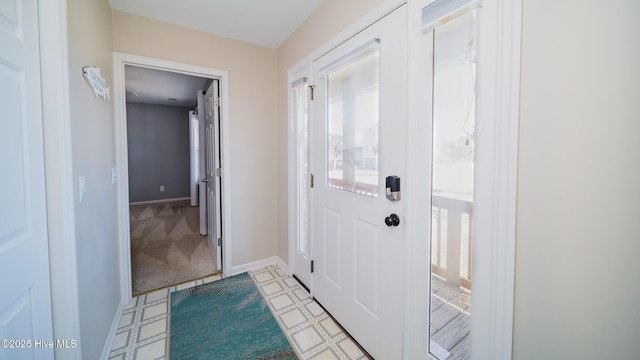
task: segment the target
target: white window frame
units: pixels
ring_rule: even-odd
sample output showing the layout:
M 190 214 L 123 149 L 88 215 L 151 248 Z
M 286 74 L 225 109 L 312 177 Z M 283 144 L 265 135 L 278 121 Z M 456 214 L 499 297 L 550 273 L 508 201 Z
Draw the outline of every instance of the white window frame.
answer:
M 296 118 L 293 113 L 292 84 L 302 78 L 306 78 L 306 86 L 311 85 L 311 63 L 306 61 L 298 64 L 288 71 L 287 91 L 288 105 L 287 135 L 288 147 L 288 238 L 288 268 L 290 273 L 293 274 L 295 268 L 295 255 L 298 245 L 299 224 L 297 223 L 299 218 L 299 201 L 300 191 L 298 160 L 298 148 L 299 144 L 298 133 L 298 124 L 294 121 Z M 313 259 L 312 254 L 312 248 L 311 229 L 309 229 L 309 237 L 307 255 L 310 260 Z M 307 102 L 307 122 L 311 120 L 311 111 L 312 101 Z M 305 284 L 313 295 L 313 275 L 310 282 Z M 311 205 L 312 192 L 309 190 L 307 202 Z M 308 147 L 309 169 L 311 169 L 310 145 Z M 311 218 L 311 210 L 309 210 L 308 217 Z M 307 137 L 311 139 L 310 132 Z
M 477 18 L 477 66 L 476 129 L 483 138 L 476 143 L 476 170 L 474 182 L 474 216 L 473 279 L 471 337 L 471 359 L 511 359 L 512 349 L 515 258 L 517 161 L 519 106 L 521 0 L 481 0 Z M 430 126 L 426 125 L 423 116 L 425 109 L 424 98 L 431 98 L 431 90 L 419 82 L 431 77 L 425 68 L 424 33 L 422 26 L 422 9 L 435 1 L 431 0 L 409 0 L 411 7 L 409 26 L 410 42 L 410 117 L 408 131 L 409 153 L 409 170 L 407 186 L 409 190 L 407 228 L 408 238 L 407 255 L 408 263 L 405 310 L 405 359 L 435 359 L 427 350 L 429 338 L 428 332 L 430 284 L 429 277 L 430 258 L 428 242 L 424 238 L 425 230 L 423 218 L 430 218 L 431 207 L 423 205 L 426 198 L 430 200 L 429 187 L 424 186 L 424 181 L 431 178 L 430 170 L 419 164 L 430 151 Z

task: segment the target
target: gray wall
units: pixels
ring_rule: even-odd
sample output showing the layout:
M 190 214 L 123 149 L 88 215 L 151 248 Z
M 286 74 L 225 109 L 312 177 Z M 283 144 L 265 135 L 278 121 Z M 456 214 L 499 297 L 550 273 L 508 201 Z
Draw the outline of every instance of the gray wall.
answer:
M 129 194 L 131 202 L 190 197 L 189 176 L 190 167 L 189 134 L 189 112 L 193 108 L 183 107 L 133 103 L 127 102 L 127 111 L 128 150 L 129 172 Z M 164 193 L 160 191 L 160 185 L 165 187 Z

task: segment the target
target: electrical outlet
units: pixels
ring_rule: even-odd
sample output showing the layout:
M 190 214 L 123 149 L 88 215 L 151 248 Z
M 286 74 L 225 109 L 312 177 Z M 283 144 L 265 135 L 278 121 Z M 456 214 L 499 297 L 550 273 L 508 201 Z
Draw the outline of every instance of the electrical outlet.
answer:
M 160 186 L 160 191 L 163 192 L 164 192 L 165 188 L 164 186 Z

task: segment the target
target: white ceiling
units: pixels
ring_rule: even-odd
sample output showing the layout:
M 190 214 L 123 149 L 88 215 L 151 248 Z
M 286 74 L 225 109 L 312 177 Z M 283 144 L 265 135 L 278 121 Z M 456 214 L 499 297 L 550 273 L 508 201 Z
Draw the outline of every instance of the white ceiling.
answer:
M 156 19 L 206 32 L 271 48 L 277 48 L 317 9 L 324 0 L 146 0 L 109 0 L 110 5 L 114 9 Z M 205 89 L 210 80 L 176 73 L 132 66 L 126 66 L 125 75 L 126 101 L 163 105 L 196 107 L 196 91 Z M 172 97 L 177 101 L 168 101 Z
M 110 5 L 114 9 L 156 19 L 218 35 L 239 40 L 271 48 L 278 48 L 320 5 L 325 0 L 176 0 L 109 0 Z
M 209 79 L 165 71 L 127 65 L 125 68 L 125 81 L 126 101 L 131 102 L 175 106 L 195 107 L 197 103 L 197 90 L 206 90 L 211 80 Z M 171 98 L 176 100 L 169 100 Z

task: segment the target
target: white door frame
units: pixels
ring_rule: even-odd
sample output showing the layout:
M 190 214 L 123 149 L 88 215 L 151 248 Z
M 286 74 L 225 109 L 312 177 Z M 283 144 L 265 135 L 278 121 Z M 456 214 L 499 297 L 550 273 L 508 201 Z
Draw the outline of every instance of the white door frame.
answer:
M 122 53 L 114 52 L 114 78 L 113 93 L 115 120 L 116 164 L 119 170 L 119 181 L 117 186 L 119 229 L 121 281 L 121 299 L 126 303 L 132 298 L 131 277 L 129 196 L 127 134 L 125 84 L 125 65 L 131 65 L 173 72 L 194 76 L 209 78 L 216 78 L 220 80 L 221 107 L 222 175 L 223 191 L 222 198 L 222 219 L 224 234 L 223 274 L 231 273 L 232 246 L 231 225 L 231 182 L 229 130 L 229 108 L 228 75 L 227 71 L 152 58 Z
M 476 130 L 485 140 L 476 142 L 476 163 L 478 167 L 474 184 L 475 202 L 474 207 L 487 210 L 483 212 L 474 211 L 474 240 L 477 245 L 473 255 L 474 291 L 472 300 L 474 309 L 486 309 L 482 312 L 474 311 L 471 328 L 472 334 L 471 350 L 473 359 L 512 359 L 513 317 L 515 282 L 515 265 L 518 141 L 520 101 L 520 74 L 522 0 L 485 0 L 479 9 L 477 36 L 478 41 L 477 54 L 478 62 L 477 71 Z
M 517 167 L 520 77 L 521 0 L 482 0 L 477 20 L 477 63 L 476 127 L 477 133 L 474 185 L 473 293 L 472 300 L 473 312 L 471 324 L 471 359 L 510 359 L 512 354 L 513 314 L 515 259 Z M 421 115 L 425 110 L 422 98 L 430 98 L 429 90 L 419 83 L 428 77 L 420 58 L 429 55 L 422 52 L 421 9 L 434 0 L 413 0 L 409 34 L 412 45 L 410 91 L 411 111 L 409 134 L 409 185 L 412 195 L 409 201 L 408 220 L 409 246 L 407 247 L 408 271 L 405 314 L 406 322 L 405 359 L 434 359 L 425 352 L 429 337 L 426 326 L 429 316 L 427 305 L 430 291 L 428 278 L 430 261 L 429 246 L 424 239 L 424 230 L 420 218 L 431 217 L 430 208 L 424 209 L 424 203 L 415 199 L 426 199 L 424 180 L 431 177 L 430 171 L 419 164 L 424 160 L 419 153 L 428 154 L 431 144 L 424 141 L 431 136 L 430 126 L 425 125 Z
M 474 318 L 472 322 L 472 359 L 510 359 L 512 351 L 515 251 L 516 202 L 520 64 L 521 0 L 482 0 L 477 33 L 479 62 L 495 65 L 491 67 L 479 67 L 477 71 L 478 89 L 476 121 L 486 123 L 487 132 L 483 136 L 490 138 L 477 146 L 478 161 L 489 166 L 490 171 L 476 173 L 476 205 L 489 210 L 484 214 L 474 213 L 474 240 L 484 246 L 474 248 Z M 420 251 L 428 251 L 419 235 L 425 231 L 416 227 L 412 217 L 419 216 L 418 208 L 423 205 L 409 199 L 417 189 L 411 189 L 416 177 L 427 176 L 411 170 L 418 159 L 409 152 L 407 185 L 403 190 L 407 204 L 407 240 L 405 302 L 404 359 L 414 359 L 415 350 L 423 339 L 415 330 L 417 325 L 426 328 L 426 321 L 418 324 L 417 312 L 424 303 L 418 292 L 429 293 L 424 284 L 425 264 Z M 313 61 L 405 1 L 399 0 L 387 0 L 289 69 L 289 80 L 306 68 L 310 69 Z M 296 244 L 295 177 L 291 161 L 295 161 L 295 135 L 289 131 L 289 210 L 288 214 L 289 264 L 292 264 Z M 407 0 L 410 14 L 408 23 L 409 45 L 415 44 L 417 35 L 415 29 L 420 23 L 421 9 L 433 0 Z M 408 126 L 408 149 L 421 140 L 416 115 L 412 108 Z M 409 68 L 412 73 L 419 69 L 414 49 L 410 47 Z M 409 78 L 411 108 L 416 103 L 414 78 Z
M 54 339 L 77 339 L 77 347 L 72 351 L 62 348 L 55 348 L 54 353 L 56 358 L 67 359 L 81 359 L 81 345 L 78 292 L 75 223 L 74 185 L 72 163 L 70 108 L 67 19 L 67 11 L 66 0 L 38 1 L 40 40 L 41 72 L 46 188 L 50 270 Z
M 299 227 L 298 221 L 300 212 L 299 205 L 300 195 L 298 151 L 299 139 L 298 140 L 299 128 L 299 124 L 294 122 L 294 110 L 291 95 L 291 84 L 295 81 L 304 77 L 311 79 L 310 65 L 305 63 L 301 66 L 294 67 L 288 71 L 287 91 L 288 93 L 288 125 L 287 130 L 288 138 L 288 184 L 290 184 L 288 198 L 288 229 L 289 239 L 288 268 L 290 273 L 294 274 L 297 268 L 301 264 L 296 265 L 296 253 L 298 245 Z M 309 222 L 308 245 L 308 259 L 313 259 L 311 236 L 312 227 Z M 313 295 L 313 276 L 309 275 L 310 279 L 304 285 L 308 287 L 311 295 Z M 307 142 L 308 166 L 311 170 L 311 155 L 310 150 L 311 140 Z M 311 119 L 312 102 L 307 100 L 307 119 Z M 307 216 L 310 220 L 312 214 L 311 209 L 308 208 Z M 308 125 L 308 139 L 311 139 L 311 132 Z M 310 204 L 311 194 L 309 191 L 307 200 Z

